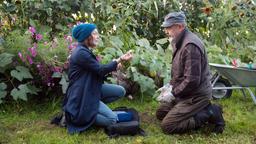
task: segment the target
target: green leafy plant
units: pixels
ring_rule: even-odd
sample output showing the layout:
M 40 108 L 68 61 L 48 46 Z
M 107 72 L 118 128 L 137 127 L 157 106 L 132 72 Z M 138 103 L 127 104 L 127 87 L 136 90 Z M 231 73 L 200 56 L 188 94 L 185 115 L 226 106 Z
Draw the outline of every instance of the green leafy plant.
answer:
M 59 88 L 62 93 L 65 93 L 68 85 L 68 78 L 66 72 L 68 65 L 67 57 L 70 50 L 76 46 L 72 43 L 72 39 L 69 35 L 61 38 L 55 38 L 51 41 L 48 41 L 46 37 L 38 33 L 34 27 L 30 27 L 28 31 L 23 32 L 17 31 L 10 32 L 10 35 L 6 37 L 6 40 L 3 45 L 5 53 L 0 54 L 1 62 L 0 66 L 1 68 L 1 73 L 4 75 L 0 78 L 3 79 L 4 83 L 1 83 L 1 91 L 5 95 L 0 98 L 4 98 L 8 94 L 14 98 L 14 100 L 22 99 L 27 101 L 28 95 L 40 95 L 40 97 L 47 96 L 53 93 L 57 94 Z M 39 92 L 44 90 L 44 93 Z
M 10 30 L 17 29 L 21 29 L 29 27 L 31 25 L 35 27 L 40 26 L 36 28 L 43 27 L 47 27 L 51 29 L 50 31 L 50 35 L 53 39 L 53 37 L 58 32 L 65 30 L 67 24 L 71 22 L 75 19 L 72 18 L 71 14 L 77 12 L 77 8 L 82 3 L 78 0 L 72 0 L 74 1 L 66 0 L 59 1 L 51 0 L 37 1 L 7 0 L 3 0 L 0 5 L 0 8 L 1 12 L 0 16 L 2 20 L 4 31 L 0 31 L 5 35 L 8 34 L 9 29 Z
M 0 72 L 2 76 L 1 75 L 0 92 L 1 96 L 0 97 L 0 103 L 4 102 L 1 100 L 6 97 L 8 94 L 12 96 L 14 100 L 22 99 L 23 100 L 27 100 L 27 98 L 29 94 L 33 94 L 35 95 L 41 90 L 32 85 L 34 84 L 30 81 L 26 81 L 26 80 L 34 78 L 33 77 L 27 68 L 22 66 L 16 66 L 14 70 L 12 64 L 14 55 L 7 53 L 3 53 L 1 54 L 0 55 L 0 61 L 1 65 L 0 66 L 1 70 Z
M 160 27 L 164 17 L 168 12 L 183 10 L 187 17 L 188 28 L 204 40 L 209 58 L 209 62 L 222 63 L 223 57 L 239 58 L 244 62 L 255 62 L 255 38 L 256 34 L 255 25 L 255 4 L 252 0 L 240 1 L 214 1 L 216 0 L 202 1 L 195 0 L 185 1 L 171 0 L 149 1 L 139 0 L 135 2 L 131 0 L 121 0 L 117 1 L 113 0 L 81 1 L 77 0 L 73 1 L 66 0 L 62 1 L 51 0 L 37 1 L 4 0 L 0 5 L 1 31 L 1 35 L 5 41 L 4 48 L 0 48 L 1 52 L 7 52 L 15 55 L 22 54 L 23 58 L 18 59 L 18 63 L 28 68 L 34 79 L 27 78 L 22 81 L 42 81 L 44 82 L 36 85 L 45 91 L 53 92 L 57 87 L 61 86 L 64 93 L 67 86 L 67 78 L 66 69 L 68 65 L 67 57 L 70 51 L 64 48 L 72 49 L 75 45 L 73 45 L 72 37 L 67 34 L 75 23 L 86 22 L 95 23 L 99 30 L 102 40 L 98 49 L 95 50 L 102 63 L 106 63 L 130 50 L 134 50 L 134 58 L 130 64 L 124 64 L 125 68 L 122 72 L 127 80 L 140 86 L 138 92 L 143 95 L 152 95 L 155 89 L 170 81 L 170 76 L 172 49 Z M 18 81 L 24 77 L 24 73 L 17 79 L 13 76 L 20 72 L 20 68 L 13 67 L 13 74 L 9 73 L 12 78 Z M 2 84 L 0 89 L 3 91 L 8 90 L 9 86 Z M 37 50 L 37 56 L 30 55 Z M 32 61 L 25 56 L 31 56 Z M 41 36 L 42 40 L 38 40 Z M 22 92 L 29 92 L 25 90 Z

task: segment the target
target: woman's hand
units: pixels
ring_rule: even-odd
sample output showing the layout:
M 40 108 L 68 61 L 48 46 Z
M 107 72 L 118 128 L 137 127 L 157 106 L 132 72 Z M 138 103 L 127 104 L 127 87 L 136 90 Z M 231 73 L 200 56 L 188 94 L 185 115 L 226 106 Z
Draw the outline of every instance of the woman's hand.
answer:
M 128 61 L 132 59 L 133 57 L 132 50 L 128 51 L 128 52 L 124 54 L 120 57 L 121 61 Z
M 118 63 L 117 68 L 117 70 L 121 70 L 123 67 L 124 66 L 120 63 Z
M 133 57 L 132 50 L 129 51 L 121 56 L 117 59 L 114 59 L 118 64 L 122 62 L 123 61 L 128 61 L 132 59 Z

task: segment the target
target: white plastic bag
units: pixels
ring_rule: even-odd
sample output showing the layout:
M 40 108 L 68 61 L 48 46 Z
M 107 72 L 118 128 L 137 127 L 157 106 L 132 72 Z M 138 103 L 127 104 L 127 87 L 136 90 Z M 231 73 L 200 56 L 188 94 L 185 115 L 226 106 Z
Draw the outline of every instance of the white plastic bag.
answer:
M 160 95 L 155 99 L 160 102 L 165 102 L 169 103 L 174 100 L 175 100 L 175 98 L 171 92 L 172 90 L 172 85 L 170 85 L 169 83 L 165 85 L 156 91 L 159 92 L 160 90 Z

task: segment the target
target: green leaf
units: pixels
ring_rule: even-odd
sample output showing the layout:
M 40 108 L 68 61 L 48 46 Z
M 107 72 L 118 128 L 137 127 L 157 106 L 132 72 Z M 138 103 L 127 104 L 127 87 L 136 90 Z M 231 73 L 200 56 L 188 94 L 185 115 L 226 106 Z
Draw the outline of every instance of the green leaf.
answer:
M 27 91 L 29 91 L 28 87 L 27 86 L 22 84 L 23 85 L 21 85 L 17 88 L 19 89 L 15 88 L 11 91 L 11 94 L 14 100 L 23 99 L 21 100 L 27 101 Z
M 68 87 L 68 83 L 69 85 L 68 80 L 67 74 L 63 73 L 62 76 L 61 81 L 58 83 L 62 85 L 62 90 L 63 94 L 65 94 Z
M 54 72 L 52 76 L 54 78 L 61 78 L 62 76 L 63 75 L 59 72 Z
M 134 66 L 135 65 L 139 64 L 140 60 L 140 56 L 136 54 L 133 56 L 133 58 L 131 62 Z
M 63 25 L 59 24 L 56 24 L 55 27 L 56 29 L 63 30 L 64 28 L 63 29 Z
M 48 16 L 52 16 L 52 8 L 48 8 L 47 10 L 46 8 L 46 12 Z
M 8 87 L 7 86 L 6 84 L 2 82 L 1 84 L 0 82 L 0 105 L 3 101 L 1 100 L 6 97 L 7 93 L 8 92 L 4 90 Z
M 116 54 L 116 49 L 114 48 L 108 47 L 104 49 L 103 52 L 105 54 L 109 54 L 113 56 L 117 55 Z
M 40 92 L 42 90 L 32 85 L 27 85 L 28 89 L 28 91 L 27 92 L 31 94 L 37 95 L 39 91 Z
M 137 45 L 141 46 L 139 47 L 144 47 L 148 49 L 152 49 L 151 48 L 149 41 L 145 38 L 141 39 L 137 41 Z
M 157 40 L 156 43 L 161 44 L 161 45 L 167 43 L 168 42 L 168 38 L 164 38 Z
M 7 53 L 3 53 L 1 54 L 0 55 L 0 67 L 2 67 L 3 68 L 11 63 L 12 63 L 12 58 L 15 56 L 12 54 Z
M 131 71 L 134 73 L 137 72 L 136 67 L 131 67 Z
M 114 47 L 118 48 L 122 48 L 124 44 L 119 37 L 115 36 L 111 36 L 110 38 L 110 42 Z
M 0 90 L 4 90 L 8 87 L 7 86 L 6 84 L 2 82 L 1 84 L 0 82 Z
M 134 81 L 137 81 L 139 83 L 142 94 L 143 93 L 147 91 L 154 91 L 155 87 L 155 85 L 153 79 L 145 76 L 141 74 L 138 73 L 138 79 Z
M 27 84 L 20 84 L 18 88 L 14 88 L 11 92 L 11 96 L 12 96 L 14 100 L 23 99 L 21 100 L 27 101 L 27 98 L 28 94 L 37 94 L 38 90 L 39 91 L 41 90 L 39 89 L 34 86 Z
M 24 79 L 28 79 L 28 78 L 32 79 L 33 77 L 29 71 L 29 69 L 23 66 L 18 66 L 17 65 L 16 70 L 12 70 L 11 72 L 11 76 L 19 80 L 20 81 L 22 81 Z
M 36 24 L 34 20 L 33 19 L 29 19 L 29 24 L 34 27 L 36 27 Z
M 6 8 L 6 10 L 5 8 L 6 12 L 10 12 L 9 13 L 13 12 L 18 8 L 14 5 L 16 4 L 9 3 Z
M 163 52 L 163 48 L 160 46 L 162 45 L 156 44 L 156 46 L 159 51 Z

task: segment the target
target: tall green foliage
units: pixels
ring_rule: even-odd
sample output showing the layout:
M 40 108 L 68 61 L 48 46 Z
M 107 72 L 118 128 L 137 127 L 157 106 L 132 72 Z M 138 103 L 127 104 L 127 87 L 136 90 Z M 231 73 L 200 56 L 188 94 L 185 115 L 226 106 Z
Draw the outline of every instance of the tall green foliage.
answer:
M 168 82 L 170 78 L 171 56 L 172 50 L 160 26 L 166 14 L 173 11 L 183 10 L 187 17 L 188 26 L 192 31 L 197 33 L 205 42 L 210 62 L 221 62 L 222 56 L 228 56 L 232 58 L 239 58 L 246 62 L 255 61 L 255 46 L 256 32 L 255 27 L 256 23 L 255 18 L 255 1 L 250 0 L 238 1 L 226 0 L 228 1 L 210 0 L 206 1 L 192 0 L 187 1 L 171 0 L 159 0 L 155 1 L 141 0 L 134 1 L 132 0 L 87 0 L 88 1 L 76 0 L 71 1 L 67 0 L 58 1 L 56 0 L 32 0 L 28 1 L 14 0 L 4 0 L 0 5 L 1 31 L 1 35 L 5 41 L 5 47 L 0 49 L 1 52 L 7 51 L 17 56 L 18 52 L 26 51 L 35 42 L 35 39 L 30 39 L 26 31 L 31 26 L 36 27 L 38 33 L 41 33 L 43 38 L 48 40 L 46 44 L 42 41 L 37 43 L 38 49 L 38 53 L 42 52 L 41 56 L 35 60 L 43 60 L 48 64 L 52 66 L 64 66 L 68 51 L 63 51 L 62 48 L 67 47 L 63 38 L 58 39 L 58 47 L 52 50 L 52 45 L 56 43 L 56 37 L 63 37 L 64 36 L 70 40 L 70 30 L 72 26 L 80 22 L 88 22 L 97 24 L 102 40 L 100 46 L 95 52 L 102 57 L 102 63 L 105 63 L 119 56 L 129 50 L 134 50 L 134 58 L 131 64 L 125 64 L 125 70 L 123 70 L 127 79 L 140 85 L 140 92 L 144 94 L 151 95 L 159 87 Z M 54 73 L 52 76 L 62 80 L 60 82 L 65 92 L 66 80 L 66 74 Z M 2 83 L 0 85 L 0 92 L 4 92 L 9 87 Z M 34 76 L 33 68 L 27 65 L 32 75 Z M 11 70 L 19 71 L 16 67 Z M 19 28 L 19 33 L 15 30 Z

